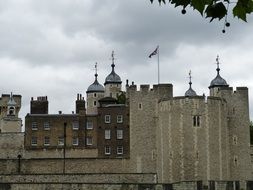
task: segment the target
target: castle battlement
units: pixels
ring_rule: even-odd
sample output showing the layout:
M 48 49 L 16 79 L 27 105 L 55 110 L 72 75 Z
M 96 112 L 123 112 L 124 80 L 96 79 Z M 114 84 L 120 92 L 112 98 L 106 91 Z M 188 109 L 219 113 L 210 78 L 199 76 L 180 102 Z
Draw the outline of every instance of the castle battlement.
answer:
M 151 86 L 146 84 L 141 84 L 138 91 L 137 85 L 133 84 L 128 87 L 127 88 L 127 93 L 131 96 L 139 96 L 148 95 L 155 96 L 152 98 L 165 99 L 172 98 L 173 96 L 173 85 L 168 83 L 169 84 L 157 84 L 153 85 L 153 88 L 149 87 Z

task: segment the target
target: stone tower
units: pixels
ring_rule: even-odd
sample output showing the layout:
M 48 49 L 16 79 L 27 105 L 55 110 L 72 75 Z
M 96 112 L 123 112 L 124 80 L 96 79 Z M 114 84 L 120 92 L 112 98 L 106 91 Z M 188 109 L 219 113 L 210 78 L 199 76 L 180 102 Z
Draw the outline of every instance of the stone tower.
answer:
M 115 60 L 114 55 L 114 51 L 112 51 L 111 60 L 112 58 L 112 65 L 111 63 L 112 70 L 110 74 L 106 77 L 104 85 L 105 85 L 105 97 L 112 97 L 116 99 L 119 94 L 121 90 L 121 84 L 122 82 L 120 76 L 115 73 L 115 66 L 114 62 Z
M 249 167 L 250 163 L 250 148 L 249 144 L 250 140 L 249 127 L 250 123 L 249 114 L 249 108 L 248 87 L 236 87 L 236 90 L 234 91 L 219 74 L 220 69 L 219 66 L 219 56 L 216 60 L 217 62 L 217 74 L 216 78 L 212 80 L 209 87 L 210 91 L 210 96 L 218 97 L 224 99 L 227 105 L 227 134 L 227 138 L 229 145 L 229 161 L 230 178 L 235 179 L 244 180 L 242 179 L 247 179 L 250 173 Z
M 9 96 L 9 94 L 3 94 L 1 98 L 0 99 L 0 128 L 1 132 L 21 132 L 22 122 L 20 118 L 18 118 L 18 116 L 21 106 L 21 96 L 19 95 L 13 95 L 12 92 Z
M 93 114 L 97 114 L 97 108 L 99 103 L 98 100 L 104 97 L 104 93 L 105 91 L 103 86 L 98 82 L 97 77 L 98 77 L 97 70 L 97 62 L 95 65 L 95 71 L 96 69 L 95 75 L 95 79 L 94 83 L 89 86 L 86 92 L 87 96 L 87 108 L 86 112 L 88 115 Z

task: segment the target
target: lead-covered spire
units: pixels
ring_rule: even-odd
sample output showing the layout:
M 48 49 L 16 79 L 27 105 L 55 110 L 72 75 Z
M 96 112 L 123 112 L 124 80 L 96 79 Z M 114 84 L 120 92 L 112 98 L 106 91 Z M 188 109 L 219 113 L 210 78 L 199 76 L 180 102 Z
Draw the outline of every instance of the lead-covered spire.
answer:
M 104 85 L 109 84 L 121 84 L 122 82 L 120 76 L 115 73 L 115 55 L 113 50 L 111 56 L 112 63 L 111 65 L 112 69 L 111 73 L 106 77 Z
M 192 80 L 191 82 L 192 76 L 191 75 L 191 71 L 189 71 L 189 89 L 185 92 L 185 96 L 189 96 L 187 97 L 192 96 L 197 96 L 196 92 L 193 90 L 191 86 L 192 86 Z
M 219 55 L 217 55 L 216 61 L 217 67 L 216 69 L 217 73 L 216 77 L 211 81 L 209 88 L 218 87 L 227 87 L 229 86 L 226 81 L 226 80 L 221 77 L 220 74 L 220 66 Z
M 93 84 L 90 85 L 87 90 L 86 93 L 99 92 L 104 92 L 104 87 L 98 82 L 97 77 L 98 77 L 97 70 L 97 61 L 95 64 L 95 76 L 94 74 L 95 78 L 95 82 L 94 80 Z

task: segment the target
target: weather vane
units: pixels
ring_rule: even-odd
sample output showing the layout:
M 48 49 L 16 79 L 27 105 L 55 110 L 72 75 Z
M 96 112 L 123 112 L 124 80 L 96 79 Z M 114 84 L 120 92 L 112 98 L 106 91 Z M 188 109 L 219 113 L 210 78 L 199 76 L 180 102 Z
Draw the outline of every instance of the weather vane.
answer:
M 111 56 L 112 64 L 114 65 L 115 58 L 115 54 L 113 49 Z
M 192 78 L 191 73 L 191 69 L 189 72 L 189 75 L 190 83 Z
M 219 68 L 219 63 L 220 65 L 219 59 L 219 55 L 217 55 L 216 62 L 218 70 Z
M 97 61 L 95 64 L 95 72 L 97 75 Z

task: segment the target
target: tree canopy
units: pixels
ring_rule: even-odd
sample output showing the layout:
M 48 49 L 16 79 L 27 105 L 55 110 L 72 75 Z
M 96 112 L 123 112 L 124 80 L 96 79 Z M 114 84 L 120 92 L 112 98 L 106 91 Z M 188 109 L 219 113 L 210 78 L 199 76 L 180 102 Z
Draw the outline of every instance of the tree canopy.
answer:
M 228 14 L 228 10 L 232 9 L 232 14 L 240 19 L 246 22 L 247 22 L 247 14 L 251 14 L 253 11 L 253 0 L 237 0 L 233 1 L 227 0 L 158 0 L 159 4 L 166 4 L 166 2 L 171 3 L 169 4 L 175 5 L 175 7 L 181 6 L 182 8 L 182 14 L 185 14 L 186 12 L 185 8 L 188 6 L 193 8 L 193 9 L 198 11 L 203 17 L 212 19 L 209 22 L 213 21 L 213 19 L 217 19 L 222 20 L 220 19 L 225 18 L 225 22 L 226 26 L 229 26 L 229 24 L 226 20 L 227 14 Z M 155 0 L 150 0 L 151 4 Z

